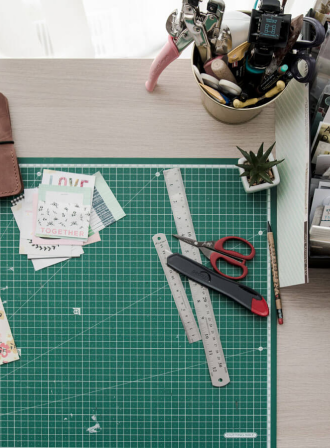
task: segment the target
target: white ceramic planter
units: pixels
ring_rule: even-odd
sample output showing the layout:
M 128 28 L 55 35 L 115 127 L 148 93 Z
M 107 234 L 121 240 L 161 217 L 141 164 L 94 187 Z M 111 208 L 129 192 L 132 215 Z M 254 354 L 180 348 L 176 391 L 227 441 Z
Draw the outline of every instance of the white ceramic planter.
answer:
M 262 184 L 250 187 L 249 184 L 247 177 L 242 177 L 242 182 L 246 193 L 254 193 L 269 189 L 279 185 L 280 181 L 279 171 L 277 166 L 276 166 L 272 168 L 272 169 L 274 176 L 273 184 L 263 183 Z M 246 161 L 246 159 L 245 158 L 241 158 L 238 163 L 243 165 Z M 273 162 L 275 160 L 272 154 L 270 154 L 269 159 L 270 162 Z M 240 174 L 244 174 L 244 169 L 238 167 Z

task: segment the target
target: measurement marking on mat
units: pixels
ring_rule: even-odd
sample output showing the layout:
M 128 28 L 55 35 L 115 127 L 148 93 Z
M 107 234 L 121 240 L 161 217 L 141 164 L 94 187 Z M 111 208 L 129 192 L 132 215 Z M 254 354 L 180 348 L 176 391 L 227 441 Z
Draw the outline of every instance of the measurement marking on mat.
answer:
M 224 437 L 228 439 L 234 438 L 245 439 L 245 438 L 249 439 L 253 439 L 258 437 L 257 433 L 226 433 L 225 432 Z

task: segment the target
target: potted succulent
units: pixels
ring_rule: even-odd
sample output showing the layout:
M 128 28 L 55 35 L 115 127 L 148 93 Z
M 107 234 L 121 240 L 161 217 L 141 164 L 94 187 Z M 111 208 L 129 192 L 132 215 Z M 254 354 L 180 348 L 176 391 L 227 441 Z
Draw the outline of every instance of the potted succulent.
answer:
M 277 186 L 280 182 L 280 178 L 277 166 L 278 165 L 283 162 L 283 160 L 279 161 L 275 160 L 272 154 L 272 151 L 276 143 L 276 141 L 264 154 L 264 144 L 263 142 L 257 154 L 254 154 L 252 151 L 249 153 L 237 147 L 244 157 L 240 159 L 237 165 L 236 165 L 239 169 L 245 191 L 248 193 L 253 193 L 268 189 Z

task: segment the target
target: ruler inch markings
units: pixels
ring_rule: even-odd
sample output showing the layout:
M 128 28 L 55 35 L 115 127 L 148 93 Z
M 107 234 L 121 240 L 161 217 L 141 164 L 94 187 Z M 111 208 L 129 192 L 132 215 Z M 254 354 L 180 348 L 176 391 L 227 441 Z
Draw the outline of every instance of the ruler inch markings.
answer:
M 187 296 L 179 274 L 167 266 L 167 259 L 172 253 L 165 235 L 163 234 L 158 234 L 153 237 L 153 241 L 163 268 L 165 274 L 174 300 L 187 337 L 190 344 L 202 340 L 201 336 Z
M 213 386 L 218 387 L 225 387 L 230 381 L 227 367 L 211 301 L 208 289 L 190 280 L 189 282 L 197 316 L 211 379 Z M 163 171 L 178 235 L 196 239 L 196 236 L 180 168 L 174 168 L 169 170 Z M 183 255 L 201 264 L 202 262 L 199 249 L 180 241 L 180 243 Z

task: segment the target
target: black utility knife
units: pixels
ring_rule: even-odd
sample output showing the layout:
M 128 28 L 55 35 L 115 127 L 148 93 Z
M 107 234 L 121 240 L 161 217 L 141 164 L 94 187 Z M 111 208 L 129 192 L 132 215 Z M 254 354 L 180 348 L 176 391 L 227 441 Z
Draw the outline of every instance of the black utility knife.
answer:
M 253 313 L 262 317 L 267 317 L 269 314 L 268 304 L 262 296 L 251 288 L 228 279 L 224 277 L 196 262 L 180 254 L 172 254 L 167 259 L 167 265 L 172 269 L 193 281 L 217 292 L 225 295 L 232 299 L 249 310 Z

